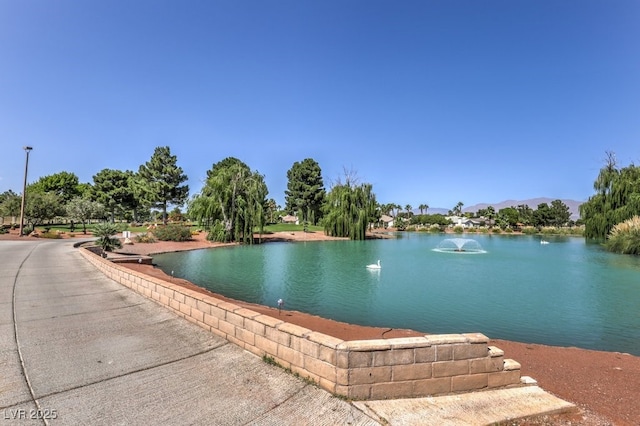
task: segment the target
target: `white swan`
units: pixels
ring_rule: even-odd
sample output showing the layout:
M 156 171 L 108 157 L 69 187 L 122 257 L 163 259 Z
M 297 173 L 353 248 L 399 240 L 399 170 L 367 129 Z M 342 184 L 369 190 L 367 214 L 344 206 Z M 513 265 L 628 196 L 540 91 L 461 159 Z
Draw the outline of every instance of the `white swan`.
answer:
M 380 260 L 379 261 L 378 259 L 377 264 L 370 264 L 366 266 L 366 268 L 373 269 L 381 269 Z

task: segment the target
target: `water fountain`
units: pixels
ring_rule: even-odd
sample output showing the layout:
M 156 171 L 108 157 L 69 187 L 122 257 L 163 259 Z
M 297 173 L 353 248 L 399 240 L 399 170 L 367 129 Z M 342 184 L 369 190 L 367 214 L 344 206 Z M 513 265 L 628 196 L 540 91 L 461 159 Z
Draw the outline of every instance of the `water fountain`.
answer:
M 477 241 L 473 239 L 463 238 L 451 238 L 444 240 L 438 244 L 434 251 L 450 253 L 465 253 L 474 254 L 487 253 Z

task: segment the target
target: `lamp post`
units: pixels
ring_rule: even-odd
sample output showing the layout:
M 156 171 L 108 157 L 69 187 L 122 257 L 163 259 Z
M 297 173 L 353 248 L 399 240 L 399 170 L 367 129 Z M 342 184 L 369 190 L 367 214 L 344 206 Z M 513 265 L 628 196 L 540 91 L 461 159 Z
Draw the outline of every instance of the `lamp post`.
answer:
M 21 206 L 21 211 L 19 231 L 19 236 L 21 237 L 23 236 L 24 218 L 24 214 L 26 197 L 26 193 L 27 177 L 28 167 L 29 153 L 33 148 L 29 146 L 24 146 L 23 149 L 25 150 L 26 154 L 25 170 L 24 177 Z

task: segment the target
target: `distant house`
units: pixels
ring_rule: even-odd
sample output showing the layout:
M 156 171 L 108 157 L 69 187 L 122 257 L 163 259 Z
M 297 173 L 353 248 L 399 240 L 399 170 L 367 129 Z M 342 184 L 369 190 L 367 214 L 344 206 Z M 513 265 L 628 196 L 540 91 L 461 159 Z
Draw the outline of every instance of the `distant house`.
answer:
M 286 216 L 281 216 L 280 219 L 282 223 L 287 223 L 291 224 L 293 223 L 297 225 L 299 222 L 298 217 L 290 215 L 284 215 Z
M 456 215 L 453 216 L 447 216 L 444 218 L 450 221 L 451 221 L 452 225 L 455 226 L 464 226 L 462 223 L 468 219 L 464 217 L 454 216 Z
M 461 226 L 464 228 L 478 228 L 486 225 L 490 225 L 493 221 L 490 221 L 483 217 L 477 218 L 471 218 L 455 216 L 449 216 L 445 218 L 450 220 L 453 224 L 453 226 Z
M 471 219 L 467 219 L 464 223 L 465 227 L 470 228 L 478 228 L 486 225 L 487 220 L 484 218 L 473 218 Z
M 394 218 L 390 216 L 386 215 L 382 215 L 380 218 L 380 224 L 381 222 L 383 228 L 386 229 L 394 226 Z

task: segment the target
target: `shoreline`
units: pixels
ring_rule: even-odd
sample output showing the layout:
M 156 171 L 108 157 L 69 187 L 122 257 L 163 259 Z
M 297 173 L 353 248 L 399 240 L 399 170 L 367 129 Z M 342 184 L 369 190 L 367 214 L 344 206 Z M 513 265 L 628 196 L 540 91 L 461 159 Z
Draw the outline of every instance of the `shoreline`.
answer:
M 506 357 L 513 359 L 521 364 L 521 375 L 533 377 L 542 389 L 577 406 L 580 412 L 574 414 L 562 414 L 531 419 L 516 425 L 585 425 L 590 426 L 613 425 L 630 426 L 640 424 L 640 415 L 635 408 L 640 392 L 640 358 L 626 353 L 600 351 L 571 347 L 559 347 L 495 339 L 490 338 L 489 344 L 503 350 Z M 195 290 L 263 314 L 282 319 L 294 324 L 345 340 L 360 340 L 418 336 L 428 334 L 407 329 L 397 329 L 355 325 L 296 311 L 283 310 L 280 314 L 277 308 L 236 300 L 207 290 L 184 279 L 172 277 L 153 265 L 121 263 L 126 267 L 163 280 Z
M 521 364 L 521 375 L 534 378 L 542 389 L 576 405 L 579 413 L 544 416 L 515 424 L 538 425 L 640 425 L 640 410 L 635 408 L 640 397 L 640 357 L 624 353 L 600 351 L 570 347 L 559 347 L 494 339 L 489 336 L 491 344 L 503 350 L 506 357 L 514 359 Z M 280 314 L 277 308 L 238 301 L 209 291 L 186 280 L 169 276 L 155 266 L 133 263 L 122 263 L 121 265 L 167 281 L 193 289 L 274 317 L 286 317 L 286 321 L 346 340 L 372 339 L 414 336 L 427 334 L 411 330 L 369 327 L 344 323 L 296 311 L 283 310 Z M 150 256 L 161 253 L 228 246 L 236 243 L 214 243 L 207 241 L 205 233 L 199 233 L 190 241 L 181 243 L 173 242 L 139 243 L 124 246 L 118 253 Z M 345 240 L 341 238 L 327 237 L 320 233 L 284 232 L 264 235 L 262 241 L 312 241 Z M 0 236 L 0 240 L 21 238 L 7 238 L 6 234 Z
M 640 357 L 628 354 L 569 347 L 560 347 L 495 339 L 488 335 L 491 344 L 503 350 L 506 356 L 515 360 L 521 364 L 521 374 L 535 379 L 544 390 L 575 404 L 579 409 L 579 413 L 559 415 L 528 421 L 524 424 L 537 425 L 632 425 L 640 424 L 640 412 L 635 408 L 640 397 Z M 344 323 L 296 311 L 283 310 L 280 314 L 277 308 L 240 301 L 214 293 L 183 279 L 171 277 L 152 265 L 122 264 L 133 269 L 140 269 L 159 278 L 194 289 L 274 317 L 284 317 L 289 322 L 346 340 L 353 340 L 415 336 L 427 334 L 412 330 L 370 327 Z M 181 243 L 164 242 L 126 246 L 125 252 L 149 255 L 200 248 L 210 248 L 233 245 L 207 242 L 204 234 L 196 235 L 189 248 Z M 263 235 L 263 242 L 276 241 L 296 242 L 309 241 L 344 240 L 340 238 L 327 237 L 319 233 L 285 232 L 275 234 Z M 372 236 L 372 238 L 386 238 L 385 234 Z

